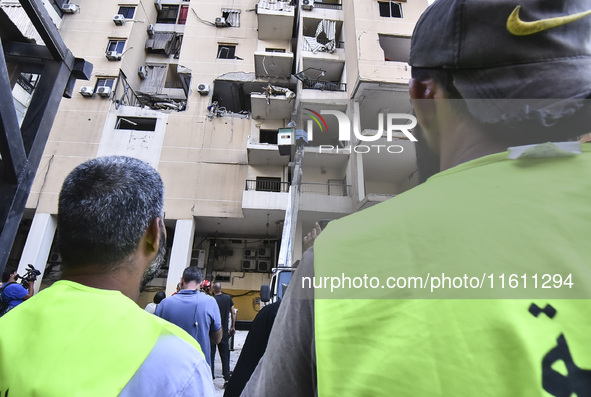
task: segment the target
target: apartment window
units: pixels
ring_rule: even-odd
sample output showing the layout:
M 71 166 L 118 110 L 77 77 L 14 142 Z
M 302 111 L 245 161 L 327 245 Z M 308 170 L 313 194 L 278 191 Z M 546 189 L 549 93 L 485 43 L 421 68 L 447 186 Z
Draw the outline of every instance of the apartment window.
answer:
M 122 54 L 125 46 L 125 40 L 110 40 L 108 44 L 107 50 L 108 52 L 112 51 L 116 51 L 118 54 Z
M 133 19 L 133 18 L 135 11 L 135 7 L 125 6 L 120 6 L 118 13 L 119 14 L 123 15 L 126 19 Z
M 133 130 L 144 131 L 155 131 L 157 118 L 133 117 L 118 117 L 115 125 L 115 129 Z
M 384 58 L 386 61 L 401 62 L 408 62 L 410 55 L 410 45 L 411 39 L 407 36 L 398 36 L 392 35 L 378 34 L 379 39 L 379 43 L 381 47 L 384 52 Z
M 261 129 L 260 132 L 260 140 L 259 138 L 260 143 L 274 144 L 276 145 L 277 144 L 277 140 L 278 130 L 271 130 Z
M 114 87 L 115 79 L 116 78 L 98 78 L 96 82 L 95 89 L 95 93 L 96 91 L 96 89 L 100 87 L 108 87 L 112 89 Z
M 402 7 L 400 3 L 393 1 L 378 1 L 379 8 L 379 12 L 381 17 L 387 17 L 402 18 Z
M 285 53 L 286 51 L 285 49 L 277 48 L 266 48 L 265 51 L 268 52 L 281 53 Z
M 158 13 L 156 23 L 172 24 L 176 24 L 179 10 L 179 5 L 162 5 L 162 9 Z
M 240 12 L 242 11 L 235 9 L 226 9 L 224 8 L 220 11 L 222 11 L 222 17 L 225 18 L 227 25 L 233 27 L 240 27 Z
M 187 17 L 188 13 L 188 5 L 182 5 L 180 9 L 179 17 L 178 20 L 178 24 L 186 24 Z
M 236 47 L 236 45 L 232 44 L 220 44 L 219 46 L 218 44 L 218 49 L 217 58 L 220 59 L 235 59 L 236 57 L 235 53 Z

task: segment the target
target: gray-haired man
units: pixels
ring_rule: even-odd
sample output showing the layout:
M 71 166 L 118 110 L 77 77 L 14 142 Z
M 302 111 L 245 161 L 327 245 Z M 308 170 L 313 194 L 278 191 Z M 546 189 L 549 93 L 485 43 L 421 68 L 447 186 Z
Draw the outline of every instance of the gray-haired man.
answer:
M 206 360 L 197 343 L 183 330 L 141 309 L 136 302 L 141 290 L 157 273 L 163 259 L 165 244 L 165 231 L 162 219 L 163 215 L 164 187 L 158 172 L 148 164 L 134 158 L 115 156 L 92 159 L 75 168 L 66 178 L 59 196 L 58 223 L 59 248 L 63 259 L 63 274 L 62 279 L 22 304 L 19 310 L 13 310 L 0 319 L 0 394 L 57 396 L 72 395 L 128 396 L 199 395 L 214 396 L 214 390 Z

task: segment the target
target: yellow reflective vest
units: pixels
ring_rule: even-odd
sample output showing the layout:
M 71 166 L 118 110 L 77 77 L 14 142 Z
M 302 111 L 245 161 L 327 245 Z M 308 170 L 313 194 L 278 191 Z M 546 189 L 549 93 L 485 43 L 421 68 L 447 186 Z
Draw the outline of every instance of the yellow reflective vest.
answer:
M 582 155 L 538 159 L 508 160 L 506 153 L 483 157 L 438 174 L 423 184 L 391 200 L 331 223 L 315 242 L 315 340 L 319 396 L 430 396 L 584 396 L 591 390 L 591 300 L 584 299 L 591 291 L 591 200 L 591 145 L 584 144 Z M 441 277 L 445 275 L 461 278 L 461 282 L 444 289 L 423 288 L 408 277 Z M 482 288 L 462 286 L 467 282 L 477 283 L 472 277 L 489 284 Z
M 23 303 L 0 319 L 0 395 L 22 396 L 115 396 L 119 394 L 149 354 L 160 335 L 175 334 L 202 351 L 196 341 L 179 328 L 139 308 L 137 304 L 118 291 L 97 289 L 66 281 L 59 281 Z

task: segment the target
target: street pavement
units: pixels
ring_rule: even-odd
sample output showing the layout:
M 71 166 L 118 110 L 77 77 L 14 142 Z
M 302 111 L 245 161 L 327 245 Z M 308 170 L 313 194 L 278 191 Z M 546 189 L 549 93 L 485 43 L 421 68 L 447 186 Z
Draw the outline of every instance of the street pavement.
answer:
M 230 350 L 230 371 L 233 371 L 235 365 L 237 361 L 243 346 L 245 340 L 248 333 L 248 331 L 236 331 L 234 338 L 234 350 Z M 214 366 L 215 376 L 214 382 L 216 397 L 222 397 L 224 393 L 224 380 L 222 374 L 221 360 L 218 352 L 216 352 L 215 362 Z

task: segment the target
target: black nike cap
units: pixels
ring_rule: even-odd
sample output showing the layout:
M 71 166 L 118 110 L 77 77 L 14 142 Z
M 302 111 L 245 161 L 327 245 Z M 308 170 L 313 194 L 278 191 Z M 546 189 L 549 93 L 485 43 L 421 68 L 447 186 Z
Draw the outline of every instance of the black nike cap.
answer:
M 493 123 L 510 120 L 542 119 L 543 124 L 551 123 L 553 119 L 582 106 L 582 101 L 591 95 L 591 0 L 436 0 L 421 16 L 415 27 L 411 43 L 410 66 L 415 67 L 448 69 L 452 74 L 455 86 L 467 103 L 471 114 L 481 121 Z

